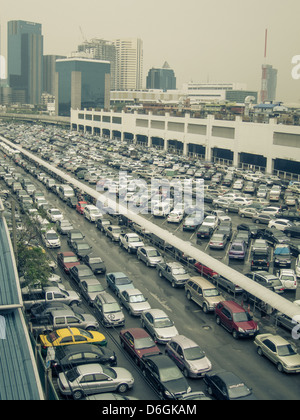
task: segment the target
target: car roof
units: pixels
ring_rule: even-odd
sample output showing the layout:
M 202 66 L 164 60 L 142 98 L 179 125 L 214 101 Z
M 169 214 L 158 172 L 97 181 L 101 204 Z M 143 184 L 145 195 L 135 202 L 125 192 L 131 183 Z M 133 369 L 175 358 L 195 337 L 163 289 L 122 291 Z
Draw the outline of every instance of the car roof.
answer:
M 227 386 L 233 385 L 239 383 L 244 383 L 240 378 L 233 373 L 228 371 L 223 371 L 221 372 L 220 372 L 209 374 L 209 376 L 215 376 L 215 375 L 219 377 L 225 382 Z
M 65 251 L 67 252 L 62 252 L 60 253 L 61 255 L 66 257 L 67 256 L 76 256 L 76 254 L 71 251 Z
M 127 294 L 132 295 L 142 294 L 142 293 L 139 289 L 135 288 L 131 288 L 133 289 L 127 289 L 123 292 L 129 293 Z
M 91 364 L 86 364 L 77 366 L 77 371 L 82 375 L 100 373 L 104 372 L 103 371 L 103 366 L 99 363 L 95 363 Z
M 233 301 L 223 301 L 222 304 L 233 311 L 233 312 L 237 313 L 238 312 L 245 312 L 245 310 L 242 306 L 237 303 Z
M 81 344 L 82 343 L 78 343 L 74 346 L 75 345 L 66 345 L 62 347 L 58 346 L 56 349 L 56 351 L 62 352 L 66 355 L 71 354 L 76 354 L 82 352 L 96 351 L 100 349 L 99 348 L 96 344 L 91 343 L 87 343 Z
M 53 309 L 51 312 L 52 315 L 59 316 L 76 316 L 76 315 L 71 309 L 67 310 L 69 309 Z
M 159 309 L 151 309 L 146 312 L 150 313 L 155 317 L 168 317 L 168 316 L 163 310 Z
M 120 331 L 120 332 L 124 333 L 128 331 L 130 333 L 131 333 L 134 338 L 142 338 L 149 337 L 149 335 L 147 331 L 143 328 L 133 327 L 135 328 L 127 328 Z
M 108 303 L 117 302 L 117 300 L 113 297 L 115 296 L 113 296 L 107 292 L 103 291 L 105 292 L 103 292 L 99 294 L 98 295 L 99 298 L 105 302 L 103 303 Z
M 198 276 L 192 276 L 189 281 L 192 281 L 196 283 L 203 288 L 207 288 L 211 289 L 216 287 L 206 279 L 204 277 Z
M 174 363 L 171 359 L 171 358 L 163 354 L 153 354 L 155 355 L 151 355 L 143 356 L 143 358 L 150 360 L 151 360 L 155 363 L 158 368 L 158 369 L 163 368 L 169 367 L 174 367 Z
M 191 339 L 183 335 L 177 335 L 171 339 L 170 342 L 174 342 L 178 344 L 185 349 L 186 348 L 195 347 L 199 345 L 196 343 Z

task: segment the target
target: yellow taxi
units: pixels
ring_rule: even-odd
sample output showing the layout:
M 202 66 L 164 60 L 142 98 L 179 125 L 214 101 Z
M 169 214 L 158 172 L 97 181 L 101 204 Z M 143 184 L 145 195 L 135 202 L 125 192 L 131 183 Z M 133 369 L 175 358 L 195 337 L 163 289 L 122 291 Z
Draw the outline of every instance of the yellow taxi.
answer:
M 77 344 L 82 344 L 86 343 L 90 344 L 93 343 L 102 346 L 107 346 L 107 341 L 104 335 L 97 331 L 87 331 L 83 329 L 79 328 L 71 328 L 70 327 L 56 330 L 46 334 L 40 335 L 39 338 L 42 348 L 42 353 L 46 354 L 49 347 L 54 347 L 66 345 Z

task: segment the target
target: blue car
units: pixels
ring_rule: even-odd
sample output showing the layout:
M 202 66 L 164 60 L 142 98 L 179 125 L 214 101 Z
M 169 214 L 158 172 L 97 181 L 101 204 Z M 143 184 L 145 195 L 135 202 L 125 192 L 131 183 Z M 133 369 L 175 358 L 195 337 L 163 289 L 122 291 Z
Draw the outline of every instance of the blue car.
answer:
M 128 277 L 127 275 L 122 272 L 115 272 L 113 273 L 107 273 L 106 276 L 106 280 L 108 285 L 117 296 L 120 296 L 120 293 L 125 290 L 134 288 L 134 286 L 132 282 Z

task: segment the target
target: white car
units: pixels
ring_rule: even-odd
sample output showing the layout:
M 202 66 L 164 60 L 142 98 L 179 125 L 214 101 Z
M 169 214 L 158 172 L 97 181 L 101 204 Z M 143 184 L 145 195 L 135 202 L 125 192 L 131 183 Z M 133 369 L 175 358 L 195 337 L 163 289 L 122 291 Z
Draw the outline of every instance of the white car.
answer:
M 206 226 L 211 227 L 214 229 L 218 226 L 219 221 L 217 216 L 209 215 L 208 217 L 207 215 L 203 221 L 202 226 Z
M 94 205 L 86 205 L 84 209 L 84 217 L 91 222 L 94 222 L 103 216 L 99 209 Z
M 279 278 L 281 281 L 285 289 L 290 290 L 296 290 L 297 288 L 297 277 L 295 271 L 292 269 L 281 269 L 279 274 Z
M 279 230 L 284 231 L 284 229 L 293 225 L 290 220 L 284 219 L 274 219 L 270 221 L 268 225 L 268 228 L 275 228 Z
M 51 208 L 47 210 L 47 216 L 51 222 L 55 222 L 63 219 L 63 215 L 59 209 L 55 208 Z
M 254 201 L 245 197 L 237 197 L 233 199 L 233 203 L 236 204 L 240 205 L 241 206 L 250 206 L 252 203 Z
M 258 213 L 257 209 L 253 207 L 240 207 L 238 213 L 241 217 L 247 217 L 252 218 L 252 217 L 257 215 Z
M 47 231 L 42 235 L 42 238 L 47 248 L 60 248 L 61 244 L 60 239 L 55 230 L 51 229 Z
M 183 219 L 184 215 L 183 212 L 179 211 L 174 211 L 170 212 L 167 218 L 167 222 L 170 223 L 180 223 Z
M 296 260 L 295 265 L 295 270 L 297 277 L 300 277 L 300 255 L 299 255 Z

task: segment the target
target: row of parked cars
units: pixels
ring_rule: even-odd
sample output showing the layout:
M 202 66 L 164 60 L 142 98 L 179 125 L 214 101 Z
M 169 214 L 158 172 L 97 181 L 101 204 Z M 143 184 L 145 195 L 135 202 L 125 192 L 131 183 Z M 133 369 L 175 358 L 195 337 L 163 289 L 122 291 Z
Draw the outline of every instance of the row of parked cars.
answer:
M 148 324 L 146 324 L 147 321 L 149 321 L 148 318 L 150 318 L 151 321 L 151 317 L 148 316 L 147 319 L 144 320 L 143 318 L 143 321 L 145 324 L 144 326 L 146 327 L 146 325 L 148 325 Z M 153 370 L 154 369 L 154 364 L 153 363 L 149 363 L 150 368 Z M 150 310 L 146 311 L 145 314 L 147 313 L 149 315 Z M 162 358 L 156 358 L 156 360 L 163 360 Z M 107 273 L 107 282 L 109 277 Z M 175 338 L 176 338 L 176 336 L 178 336 L 178 334 L 175 335 Z M 187 281 L 184 283 L 187 284 Z M 158 271 L 158 273 L 161 273 Z M 207 381 L 208 381 L 208 378 L 207 378 Z M 158 267 L 158 265 L 156 265 Z M 100 294 L 98 296 L 100 296 Z M 149 325 L 151 325 L 151 323 Z M 161 275 L 161 274 L 158 274 Z M 147 327 L 150 328 L 150 327 Z M 166 398 L 166 395 L 165 395 Z M 125 236 L 125 235 L 124 235 Z M 139 249 L 139 248 L 138 249 Z M 149 264 L 150 265 L 150 264 Z M 144 313 L 144 312 L 143 312 Z M 153 315 L 153 314 L 152 314 Z M 159 315 L 159 314 L 158 314 Z M 217 318 L 216 318 L 217 319 Z M 170 321 L 170 320 L 169 320 Z M 150 361 L 149 361 L 150 362 Z M 152 361 L 153 362 L 153 361 Z M 157 367 L 157 366 L 156 366 Z M 145 368 L 146 369 L 146 368 Z

